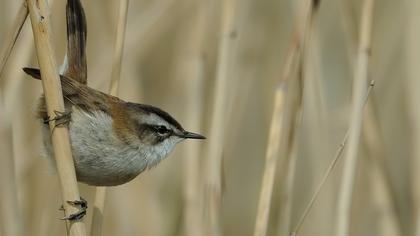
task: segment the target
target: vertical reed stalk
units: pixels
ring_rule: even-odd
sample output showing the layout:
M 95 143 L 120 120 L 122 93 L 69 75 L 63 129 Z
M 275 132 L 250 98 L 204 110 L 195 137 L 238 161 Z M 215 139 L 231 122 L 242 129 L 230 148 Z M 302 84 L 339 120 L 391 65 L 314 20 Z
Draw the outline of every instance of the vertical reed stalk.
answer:
M 222 195 L 221 183 L 222 169 L 222 156 L 224 140 L 225 121 L 225 117 L 227 97 L 227 81 L 233 53 L 232 46 L 236 42 L 232 36 L 234 30 L 235 8 L 235 0 L 226 0 L 222 1 L 222 15 L 220 36 L 221 40 L 219 44 L 216 76 L 215 81 L 214 98 L 209 137 L 207 160 L 207 188 L 209 225 L 208 230 L 208 234 L 213 235 L 222 235 L 220 219 L 220 215 Z
M 283 76 L 284 80 L 290 80 L 293 76 L 297 76 L 296 82 L 287 84 L 291 94 L 288 97 L 288 108 L 286 117 L 288 130 L 285 130 L 285 137 L 289 139 L 284 147 L 285 163 L 284 161 L 286 175 L 284 182 L 285 186 L 283 192 L 284 199 L 281 203 L 284 210 L 281 212 L 280 231 L 284 235 L 289 235 L 291 230 L 293 197 L 293 185 L 295 177 L 295 170 L 297 154 L 298 131 L 301 121 L 302 114 L 304 81 L 306 76 L 306 63 L 309 45 L 314 28 L 314 19 L 322 1 L 307 0 L 302 2 L 295 16 L 295 27 L 294 38 L 291 44 L 291 48 L 290 57 L 296 58 L 294 63 L 289 62 L 290 65 L 284 69 Z
M 6 226 L 0 227 L 6 230 L 5 235 L 16 235 L 7 230 L 6 227 L 19 227 L 18 231 L 18 235 L 25 235 L 25 232 L 31 232 L 31 226 L 42 224 L 38 220 L 30 222 L 23 220 L 23 216 L 27 217 L 25 202 L 25 191 L 22 187 L 21 183 L 24 175 L 37 160 L 34 158 L 21 158 L 29 156 L 34 152 L 30 150 L 40 145 L 31 142 L 36 139 L 33 130 L 33 125 L 28 125 L 32 112 L 27 109 L 28 101 L 32 99 L 37 90 L 33 88 L 23 91 L 24 85 L 24 75 L 18 65 L 27 65 L 32 57 L 34 49 L 34 43 L 31 35 L 23 30 L 19 35 L 20 39 L 13 49 L 13 56 L 10 57 L 6 63 L 11 67 L 3 73 L 4 80 L 2 91 L 0 97 L 3 96 L 4 107 L 0 112 L 0 117 L 1 123 L 7 127 L 10 121 L 12 134 L 5 136 L 0 136 L 0 152 L 4 153 L 0 155 L 0 166 L 4 168 L 0 171 L 4 176 L 0 177 L 1 181 L 10 181 L 10 185 L 14 185 L 13 189 L 5 184 L 0 183 L 3 189 L 0 198 L 5 207 L 0 206 L 0 209 L 12 208 L 16 212 L 12 214 L 8 213 L 3 221 Z M 35 194 L 29 190 L 32 200 Z M 13 145 L 13 149 L 9 150 L 10 141 Z M 10 220 L 17 220 L 13 223 L 8 222 Z M 13 198 L 11 202 L 8 197 Z M 46 208 L 44 212 L 49 212 Z M 30 187 L 38 185 L 34 184 Z
M 35 43 L 37 56 L 41 71 L 42 81 L 46 102 L 49 117 L 56 117 L 55 111 L 65 111 L 60 79 L 58 74 L 56 62 L 51 42 L 50 14 L 48 5 L 45 0 L 27 0 Z M 64 126 L 55 127 L 55 122 L 50 122 L 50 128 L 54 154 L 56 161 L 57 170 L 61 184 L 63 203 L 66 216 L 77 212 L 78 208 L 70 204 L 66 201 L 72 201 L 80 199 L 79 193 L 69 139 L 69 135 L 68 128 Z M 85 224 L 81 221 L 69 222 L 68 232 L 70 236 L 82 236 L 86 235 Z
M 300 19 L 295 28 L 295 33 L 289 47 L 284 66 L 282 68 L 282 72 L 278 86 L 275 93 L 274 104 L 266 154 L 265 166 L 263 174 L 263 178 L 261 187 L 256 220 L 254 231 L 254 236 L 266 236 L 269 219 L 269 214 L 270 206 L 275 174 L 275 169 L 277 165 L 277 156 L 280 155 L 280 143 L 288 143 L 281 140 L 282 137 L 288 137 L 285 133 L 292 132 L 291 127 L 283 123 L 286 114 L 285 109 L 286 105 L 284 101 L 287 97 L 288 88 L 293 75 L 295 75 L 296 63 L 299 59 L 301 54 L 300 51 L 303 38 L 298 37 L 304 35 L 304 33 L 299 31 L 305 28 L 298 23 L 303 23 L 307 21 Z M 294 163 L 289 158 L 289 163 L 288 167 L 293 167 Z M 293 173 L 293 170 L 288 169 L 288 173 Z M 309 12 L 311 9 L 311 5 L 309 2 Z M 295 115 L 291 115 L 291 119 L 293 119 Z M 286 192 L 287 195 L 292 193 Z M 284 152 L 285 153 L 290 154 L 292 153 Z M 287 225 L 283 225 L 284 228 Z
M 401 220 L 398 216 L 398 211 L 395 193 L 392 188 L 390 176 L 385 164 L 385 159 L 388 155 L 385 151 L 386 149 L 384 145 L 381 132 L 378 124 L 378 120 L 374 111 L 373 103 L 369 102 L 366 107 L 364 115 L 364 123 L 362 132 L 363 134 L 363 140 L 366 144 L 367 150 L 370 158 L 371 166 L 373 167 L 370 176 L 376 207 L 373 209 L 380 209 L 383 213 L 379 221 L 379 234 L 383 236 L 389 235 L 396 236 L 403 235 Z
M 114 47 L 114 54 L 112 70 L 111 79 L 110 90 L 110 94 L 116 96 L 118 93 L 119 83 L 121 71 L 121 67 L 124 47 L 125 35 L 127 19 L 129 0 L 121 0 L 120 2 L 117 27 L 115 36 Z
M 26 19 L 28 15 L 28 10 L 26 2 L 23 2 L 20 7 L 15 19 L 10 36 L 6 39 L 6 43 L 0 55 L 0 77 L 1 79 L 6 64 L 11 53 L 13 49 L 19 35 Z
M 384 202 L 385 208 L 390 208 L 382 218 L 384 227 L 379 227 L 383 230 L 386 230 L 389 235 L 403 235 L 403 229 L 402 224 L 403 220 L 398 215 L 398 204 L 396 194 L 392 187 L 390 174 L 387 170 L 385 161 L 387 154 L 385 151 L 384 143 L 378 122 L 372 102 L 368 102 L 366 106 L 366 110 L 364 116 L 363 135 L 369 154 L 368 156 L 371 156 L 374 167 L 373 173 L 371 173 L 375 191 L 374 192 L 378 198 Z M 343 27 L 347 35 L 347 45 L 349 60 L 353 66 L 354 60 L 354 56 L 357 44 L 357 31 L 356 26 L 351 19 L 350 9 L 351 9 L 350 2 L 342 0 L 340 9 L 343 16 Z
M 117 27 L 115 36 L 113 65 L 112 70 L 111 76 L 110 91 L 109 89 L 111 95 L 116 96 L 118 95 L 118 91 L 121 71 L 122 62 L 126 28 L 129 0 L 121 0 L 120 2 L 119 9 Z M 92 221 L 91 231 L 90 236 L 98 236 L 102 235 L 102 224 L 104 215 L 104 211 L 106 196 L 106 187 L 97 187 L 95 196 L 94 205 L 94 209 Z
M 350 118 L 350 124 L 348 146 L 345 153 L 345 159 L 343 176 L 337 206 L 337 219 L 336 236 L 345 236 L 349 235 L 352 198 L 357 165 L 359 144 L 362 124 L 364 100 L 363 95 L 367 87 L 368 65 L 371 46 L 371 28 L 372 24 L 374 0 L 365 0 L 363 4 L 358 50 L 354 74 L 352 101 L 352 108 Z
M 280 154 L 285 156 L 282 160 L 283 169 L 285 178 L 281 182 L 285 186 L 281 189 L 282 197 L 280 204 L 282 209 L 280 213 L 279 229 L 280 235 L 289 235 L 292 219 L 293 191 L 294 187 L 293 185 L 295 177 L 295 169 L 297 158 L 298 132 L 301 124 L 303 95 L 303 74 L 298 72 L 303 70 L 303 63 L 301 58 L 300 61 L 297 61 L 290 65 L 290 68 L 285 70 L 292 74 L 283 77 L 288 80 L 287 86 L 287 92 L 285 108 L 284 113 L 284 130 L 282 136 L 283 139 Z M 293 55 L 299 60 L 299 56 L 303 54 L 303 51 L 298 50 Z M 302 50 L 306 48 L 303 44 L 302 46 Z M 306 39 L 301 39 L 303 43 Z
M 95 197 L 94 202 L 92 220 L 90 236 L 98 236 L 102 235 L 102 226 L 104 214 L 104 210 L 106 197 L 106 187 L 102 186 L 98 186 L 97 188 L 96 186 Z
M 411 177 L 411 188 L 413 203 L 413 215 L 408 217 L 413 217 L 412 225 L 413 224 L 412 229 L 408 229 L 404 232 L 412 232 L 412 235 L 420 236 L 420 189 L 418 185 L 420 178 L 420 119 L 420 110 L 419 108 L 420 94 L 418 90 L 420 88 L 419 69 L 420 54 L 418 53 L 420 49 L 419 41 L 420 39 L 420 30 L 418 26 L 420 18 L 419 12 L 420 8 L 420 1 L 412 1 L 406 5 L 407 8 L 405 12 L 409 13 L 409 19 L 407 32 L 408 32 L 407 42 L 405 43 L 408 56 L 407 63 L 403 63 L 407 65 L 408 77 L 409 77 L 406 89 L 408 93 L 408 106 L 410 123 L 410 127 L 412 132 L 411 149 L 410 165 Z
M 203 231 L 202 226 L 203 222 L 202 217 L 202 188 L 200 188 L 201 179 L 200 176 L 200 151 L 201 147 L 200 143 L 197 142 L 188 144 L 189 146 L 185 148 L 185 156 L 184 163 L 185 161 L 184 188 L 184 200 L 185 210 L 184 223 L 185 235 L 188 236 L 202 235 Z M 195 78 L 189 78 L 187 82 L 186 90 L 190 92 L 187 99 L 188 101 L 186 105 L 189 111 L 186 120 L 186 122 L 192 130 L 200 130 L 200 123 L 202 112 L 201 108 L 203 103 L 202 94 L 203 90 L 202 86 L 203 80 L 202 61 L 196 59 L 194 68 L 192 68 Z
M 2 189 L 0 193 L 1 200 L 0 203 L 0 216 L 2 232 L 9 236 L 19 236 L 23 235 L 24 227 L 20 214 L 20 209 L 18 200 L 17 187 L 13 154 L 12 133 L 12 128 L 11 123 L 3 106 L 1 99 L 0 100 L 0 114 L 2 114 L 0 125 L 0 138 L 3 140 L 0 143 L 0 185 Z
M 266 154 L 265 165 L 263 176 L 256 221 L 254 232 L 254 236 L 262 236 L 266 235 L 267 229 L 271 198 L 273 188 L 275 172 L 277 161 L 277 157 L 279 153 L 280 141 L 281 136 L 282 132 L 282 127 L 284 112 L 285 89 L 281 84 L 276 89 L 274 100 L 274 106 L 272 115 L 267 148 Z
M 190 129 L 198 132 L 201 128 L 201 124 L 204 102 L 203 100 L 205 67 L 203 55 L 203 43 L 207 26 L 207 15 L 206 13 L 208 5 L 205 1 L 198 1 L 192 9 L 190 16 L 191 20 L 188 20 L 180 34 L 177 52 L 176 63 L 176 75 L 179 80 L 179 86 L 181 86 L 185 101 L 186 125 Z M 184 235 L 189 236 L 203 235 L 203 198 L 202 200 L 203 192 L 201 187 L 202 179 L 200 173 L 201 166 L 200 161 L 200 157 L 202 144 L 198 142 L 192 142 L 184 147 L 184 163 L 183 167 L 185 167 L 183 188 L 184 204 L 184 217 L 183 221 L 184 231 Z

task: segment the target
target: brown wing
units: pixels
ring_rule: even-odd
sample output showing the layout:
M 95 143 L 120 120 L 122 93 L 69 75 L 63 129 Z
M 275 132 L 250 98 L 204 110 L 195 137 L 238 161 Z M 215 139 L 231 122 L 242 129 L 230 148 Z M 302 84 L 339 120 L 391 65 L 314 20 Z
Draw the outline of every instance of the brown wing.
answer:
M 116 97 L 108 95 L 99 91 L 92 89 L 87 86 L 65 76 L 61 75 L 61 80 L 63 95 L 65 99 L 66 107 L 76 106 L 87 112 L 100 111 L 110 114 L 111 112 L 111 104 L 119 103 L 124 102 Z M 40 69 L 28 68 L 23 68 L 24 72 L 28 74 L 37 79 L 41 79 Z M 41 103 L 39 107 L 39 114 L 40 118 L 47 118 L 47 113 L 46 111 L 44 98 L 42 97 Z

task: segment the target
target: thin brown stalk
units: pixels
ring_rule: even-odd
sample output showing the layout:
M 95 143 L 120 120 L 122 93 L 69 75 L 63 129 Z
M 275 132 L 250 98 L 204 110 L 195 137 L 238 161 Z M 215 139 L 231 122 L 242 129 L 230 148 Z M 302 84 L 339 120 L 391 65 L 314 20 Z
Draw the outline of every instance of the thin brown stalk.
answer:
M 117 28 L 115 36 L 113 65 L 111 77 L 110 94 L 113 95 L 118 95 L 119 82 L 120 78 L 122 61 L 124 45 L 128 10 L 129 0 L 121 0 L 119 8 Z
M 285 185 L 281 191 L 283 196 L 280 203 L 282 207 L 280 214 L 280 219 L 278 227 L 280 235 L 288 235 L 290 231 L 292 217 L 293 191 L 294 187 L 293 185 L 295 177 L 298 146 L 298 130 L 301 124 L 303 99 L 303 73 L 295 73 L 303 69 L 303 63 L 298 61 L 293 64 L 300 64 L 298 65 L 293 65 L 293 74 L 288 75 L 293 79 L 287 84 L 288 91 L 286 99 L 287 103 L 284 107 L 288 108 L 284 111 L 285 120 L 284 129 L 284 134 L 282 134 L 283 140 L 282 139 L 283 144 L 281 154 L 285 156 L 282 161 L 283 171 L 285 173 L 285 177 L 281 183 Z M 303 52 L 296 51 L 296 57 L 300 56 Z M 292 75 L 298 77 L 294 79 Z M 301 49 L 304 50 L 305 46 Z
M 282 211 L 280 215 L 280 219 L 278 227 L 278 235 L 288 235 L 290 231 L 292 218 L 293 193 L 295 176 L 296 170 L 297 147 L 298 141 L 296 136 L 292 141 L 291 139 L 290 151 L 286 154 L 289 159 L 288 163 L 285 166 L 286 171 L 287 169 L 286 177 L 284 181 L 284 188 L 282 202 L 281 201 L 282 207 Z M 298 116 L 301 116 L 301 111 L 299 111 Z M 296 133 L 297 129 L 295 129 L 292 131 Z M 296 117 L 299 118 L 301 117 Z
M 222 195 L 222 191 L 221 187 L 222 181 L 222 156 L 224 140 L 225 119 L 227 92 L 228 75 L 232 59 L 232 48 L 235 42 L 232 32 L 234 32 L 235 4 L 235 0 L 225 0 L 222 5 L 221 40 L 219 44 L 216 76 L 215 81 L 215 90 L 209 137 L 207 160 L 207 183 L 206 183 L 208 202 L 208 220 L 209 226 L 207 232 L 212 235 L 221 235 L 222 232 L 220 220 L 220 215 Z
M 111 78 L 110 89 L 109 91 L 111 95 L 116 96 L 118 95 L 118 91 L 121 71 L 122 62 L 126 28 L 129 0 L 121 0 L 120 2 L 117 27 L 115 36 L 113 65 L 112 69 Z M 92 221 L 91 231 L 90 236 L 98 236 L 102 235 L 102 227 L 106 197 L 106 187 L 97 187 L 96 190 L 94 204 L 94 209 Z
M 0 135 L 0 169 L 0 180 L 0 186 L 2 186 L 0 211 L 6 210 L 10 213 L 3 214 L 4 218 L 0 222 L 4 224 L 1 228 L 4 230 L 5 235 L 26 235 L 25 232 L 32 232 L 30 226 L 41 223 L 38 221 L 29 222 L 23 220 L 23 216 L 28 217 L 25 205 L 23 185 L 21 180 L 33 164 L 38 161 L 37 158 L 21 158 L 30 156 L 34 147 L 39 147 L 31 140 L 36 140 L 32 126 L 28 125 L 28 121 L 32 114 L 30 109 L 28 109 L 28 104 L 38 92 L 33 87 L 28 90 L 24 90 L 24 75 L 18 66 L 28 64 L 33 55 L 34 46 L 32 36 L 23 30 L 22 30 L 19 41 L 13 49 L 13 55 L 8 60 L 7 64 L 8 70 L 4 70 L 3 77 L 4 77 L 1 97 L 4 96 L 4 106 L 0 111 L 0 123 L 9 129 L 8 125 L 11 125 L 11 134 Z M 45 208 L 45 212 L 49 212 Z M 31 187 L 37 185 L 33 184 Z
M 95 196 L 94 202 L 92 220 L 90 236 L 98 236 L 102 235 L 102 227 L 103 219 L 104 215 L 103 214 L 105 205 L 106 195 L 106 187 L 96 187 Z
M 202 188 L 200 188 L 200 160 L 199 158 L 201 146 L 197 141 L 196 143 L 190 143 L 188 147 L 186 147 L 185 154 L 185 172 L 184 177 L 185 185 L 184 190 L 185 212 L 184 223 L 185 231 L 185 235 L 189 236 L 202 235 L 203 231 L 202 226 L 203 222 L 202 217 Z M 201 107 L 203 103 L 202 94 L 203 90 L 202 86 L 203 80 L 202 62 L 198 58 L 195 62 L 195 68 L 191 68 L 194 78 L 187 78 L 187 82 L 186 91 L 190 91 L 190 92 L 187 98 L 188 115 L 186 122 L 191 130 L 200 130 L 200 123 L 202 111 Z
M 19 211 L 20 209 L 18 199 L 16 179 L 14 161 L 12 130 L 11 120 L 7 118 L 7 114 L 0 99 L 0 111 L 2 122 L 0 122 L 0 140 L 1 138 L 0 147 L 0 185 L 2 189 L 0 193 L 1 200 L 0 203 L 0 215 L 2 232 L 6 235 L 17 236 L 23 235 L 23 223 Z
M 350 117 L 350 123 L 348 147 L 345 154 L 345 159 L 342 182 L 337 205 L 337 219 L 336 236 L 345 236 L 349 235 L 351 208 L 358 156 L 359 143 L 363 117 L 363 109 L 364 103 L 363 98 L 363 94 L 366 89 L 367 84 L 369 55 L 371 47 L 371 28 L 372 24 L 374 0 L 365 0 L 363 4 L 359 43 L 355 69 L 354 75 L 352 101 L 352 109 Z
M 50 14 L 47 2 L 44 0 L 27 0 L 35 43 L 37 56 L 41 71 L 42 81 L 46 102 L 49 117 L 56 117 L 55 111 L 65 112 L 63 97 L 60 80 L 57 69 L 56 61 L 54 57 L 54 52 L 51 43 L 51 37 Z M 79 193 L 69 139 L 69 134 L 67 126 L 59 126 L 55 127 L 55 122 L 51 122 L 50 127 L 54 154 L 56 161 L 56 165 L 61 185 L 63 204 L 66 216 L 75 213 L 80 209 L 66 202 L 80 199 Z M 85 225 L 83 221 L 68 222 L 68 232 L 70 236 L 82 236 L 86 235 Z
M 283 86 L 277 88 L 275 94 L 273 111 L 271 121 L 265 164 L 261 189 L 257 214 L 257 218 L 254 231 L 254 236 L 262 236 L 266 235 L 272 192 L 273 188 L 277 157 L 279 153 L 280 141 L 282 130 L 282 124 L 284 112 L 285 89 Z
M 386 169 L 385 160 L 387 154 L 384 150 L 384 142 L 381 135 L 377 117 L 374 111 L 372 102 L 368 102 L 364 116 L 363 135 L 369 154 L 372 158 L 374 169 L 371 174 L 373 181 L 376 181 L 374 188 L 378 190 L 373 192 L 384 202 L 385 207 L 388 210 L 383 218 L 383 225 L 386 227 L 380 227 L 382 231 L 385 229 L 390 235 L 403 235 L 402 219 L 398 216 L 398 207 L 396 194 L 391 185 L 391 177 Z M 341 1 L 341 5 L 340 9 L 343 16 L 343 27 L 347 35 L 347 45 L 349 60 L 353 66 L 354 60 L 354 56 L 357 44 L 357 36 L 356 25 L 351 16 L 351 2 L 347 1 Z
M 407 62 L 403 65 L 407 65 L 408 79 L 406 86 L 410 125 L 411 137 L 410 141 L 411 153 L 409 161 L 410 179 L 411 187 L 410 185 L 411 194 L 413 201 L 412 205 L 413 213 L 407 217 L 414 220 L 406 220 L 409 222 L 401 222 L 407 226 L 403 228 L 407 232 L 411 232 L 411 235 L 420 236 L 420 189 L 418 185 L 420 178 L 420 116 L 420 110 L 418 107 L 420 99 L 420 94 L 417 88 L 420 88 L 419 71 L 419 64 L 420 56 L 419 52 L 420 48 L 419 42 L 420 38 L 420 31 L 418 25 L 420 19 L 420 15 L 418 14 L 420 7 L 420 1 L 412 1 L 411 4 L 407 4 L 404 12 L 409 15 L 407 27 L 408 36 L 406 38 L 405 47 L 407 55 Z M 409 227 L 412 223 L 414 228 Z
M 136 24 L 129 25 L 128 36 L 126 41 L 128 48 L 133 48 L 137 54 L 141 54 L 153 48 L 153 43 L 161 37 L 166 32 L 170 29 L 176 27 L 183 15 L 187 14 L 201 1 L 188 1 L 166 0 L 154 1 L 154 4 L 143 14 L 138 14 L 133 20 Z M 139 41 L 141 41 L 141 47 L 137 46 Z M 134 28 L 134 31 L 129 29 Z
M 329 177 L 341 157 L 349 136 L 350 129 L 349 129 L 344 136 L 344 137 L 338 149 L 337 150 L 333 159 L 325 172 L 324 176 L 322 178 L 320 183 L 316 189 L 310 200 L 305 208 L 294 229 L 291 233 L 290 235 L 294 236 L 297 235 L 302 226 L 310 212 L 320 193 L 322 189 Z M 370 85 L 365 96 L 364 103 L 365 105 L 368 100 L 369 96 L 374 85 L 374 81 L 371 81 Z
M 6 64 L 9 58 L 14 47 L 18 37 L 29 13 L 28 10 L 26 2 L 23 2 L 20 7 L 15 19 L 14 23 L 12 27 L 12 31 L 10 35 L 5 41 L 6 43 L 0 55 L 0 77 L 1 79 Z
M 298 110 L 290 109 L 290 112 L 286 112 L 285 108 L 287 105 L 284 100 L 288 98 L 287 94 L 289 90 L 290 82 L 297 66 L 296 64 L 300 57 L 300 45 L 301 41 L 298 35 L 295 36 L 291 43 L 284 66 L 282 75 L 280 79 L 279 87 L 276 89 L 274 105 L 266 155 L 265 165 L 260 195 L 254 232 L 254 236 L 266 236 L 269 219 L 269 214 L 275 175 L 275 171 L 277 164 L 277 159 L 280 154 L 280 144 L 283 143 L 283 147 L 289 150 L 285 152 L 285 160 L 289 161 L 284 163 L 289 167 L 294 168 L 294 162 L 291 157 L 293 148 L 286 148 L 288 142 L 284 142 L 283 137 L 289 137 L 288 134 L 295 131 L 295 126 L 293 125 Z M 286 168 L 289 174 L 293 175 L 293 170 L 289 168 Z M 283 124 L 283 120 L 287 120 L 287 124 Z M 285 190 L 285 194 L 292 194 L 286 190 Z M 295 140 L 290 142 L 293 146 Z M 289 121 L 285 116 L 289 115 Z M 292 181 L 290 177 L 288 181 Z M 298 32 L 297 27 L 295 32 Z
M 199 131 L 201 126 L 204 87 L 203 87 L 205 71 L 204 67 L 205 65 L 203 55 L 203 44 L 205 37 L 205 30 L 208 23 L 207 9 L 208 5 L 206 1 L 200 1 L 191 12 L 189 19 L 185 24 L 177 39 L 178 44 L 176 61 L 175 65 L 176 77 L 179 82 L 179 86 L 183 88 L 181 92 L 185 94 L 184 99 L 185 112 L 186 116 L 185 120 L 187 128 L 195 131 Z M 183 223 L 184 229 L 184 235 L 188 236 L 203 235 L 203 192 L 201 186 L 202 179 L 200 174 L 201 168 L 200 159 L 201 143 L 197 142 L 190 142 L 188 146 L 184 146 L 184 181 L 183 185 L 184 215 Z
M 366 107 L 366 110 L 364 116 L 363 135 L 363 139 L 366 144 L 367 149 L 370 159 L 372 170 L 370 174 L 375 202 L 374 204 L 376 209 L 380 209 L 383 213 L 379 220 L 380 224 L 379 230 L 381 230 L 380 235 L 386 236 L 387 235 L 392 235 L 394 236 L 403 235 L 401 220 L 398 216 L 398 206 L 396 200 L 396 192 L 392 189 L 390 174 L 387 170 L 385 163 L 385 159 L 387 155 L 377 118 L 373 107 L 373 103 L 369 102 Z
M 288 233 L 290 229 L 292 201 L 292 195 L 294 175 L 295 171 L 294 168 L 296 164 L 296 135 L 298 127 L 300 123 L 302 102 L 303 89 L 302 78 L 296 78 L 296 86 L 292 86 L 291 79 L 297 76 L 296 72 L 303 69 L 304 61 L 302 57 L 308 41 L 311 29 L 314 14 L 318 8 L 319 2 L 316 4 L 311 0 L 303 2 L 296 14 L 296 23 L 295 23 L 293 39 L 290 44 L 285 63 L 282 69 L 282 75 L 280 78 L 281 85 L 288 88 L 284 93 L 294 93 L 287 96 L 288 103 L 284 107 L 289 107 L 287 111 L 283 111 L 285 120 L 282 137 L 284 137 L 282 149 L 284 149 L 283 154 L 285 155 L 284 170 L 286 173 L 285 187 L 283 191 L 285 199 L 282 203 L 282 210 L 280 214 L 280 227 L 283 233 Z M 267 227 L 268 223 L 268 217 L 258 217 L 256 222 L 265 220 L 261 223 Z M 266 235 L 266 229 L 258 233 L 258 235 Z M 289 90 L 291 86 L 294 90 Z M 259 208 L 258 211 L 264 211 Z M 264 181 L 263 186 L 264 189 Z

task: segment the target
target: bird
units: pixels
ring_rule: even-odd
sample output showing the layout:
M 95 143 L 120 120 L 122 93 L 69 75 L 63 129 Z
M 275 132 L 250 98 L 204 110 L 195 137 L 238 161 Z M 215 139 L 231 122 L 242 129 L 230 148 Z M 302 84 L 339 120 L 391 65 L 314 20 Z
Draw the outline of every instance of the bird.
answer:
M 64 61 L 60 70 L 60 77 L 65 107 L 65 111 L 54 111 L 56 117 L 49 117 L 46 108 L 45 97 L 41 96 L 38 106 L 37 115 L 42 121 L 42 133 L 46 156 L 55 165 L 51 136 L 50 121 L 54 127 L 64 125 L 68 125 L 72 152 L 77 181 L 94 186 L 115 186 L 127 183 L 146 170 L 155 166 L 165 159 L 178 143 L 186 139 L 206 139 L 203 135 L 187 131 L 168 113 L 159 108 L 150 105 L 128 102 L 94 89 L 87 86 L 87 74 L 86 43 L 87 31 L 85 14 L 80 0 L 68 0 L 66 8 L 67 36 L 67 50 Z M 87 201 L 81 198 L 66 202 L 79 207 L 79 211 L 61 219 L 70 221 L 82 219 L 86 213 Z M 26 67 L 22 70 L 36 79 L 42 79 L 39 69 Z
M 57 114 L 55 118 L 48 117 L 44 97 L 42 97 L 38 107 L 37 116 L 43 120 L 42 130 L 45 149 L 50 160 L 54 161 L 49 125 L 50 121 L 55 120 L 57 124 L 68 124 L 73 157 L 75 166 L 77 181 L 96 186 L 114 186 L 126 183 L 134 178 L 144 171 L 153 167 L 167 157 L 177 144 L 186 139 L 206 139 L 203 135 L 187 131 L 168 113 L 154 106 L 124 101 L 118 98 L 96 90 L 65 76 L 60 76 L 66 112 Z M 41 79 L 40 69 L 23 68 L 24 72 L 37 79 Z

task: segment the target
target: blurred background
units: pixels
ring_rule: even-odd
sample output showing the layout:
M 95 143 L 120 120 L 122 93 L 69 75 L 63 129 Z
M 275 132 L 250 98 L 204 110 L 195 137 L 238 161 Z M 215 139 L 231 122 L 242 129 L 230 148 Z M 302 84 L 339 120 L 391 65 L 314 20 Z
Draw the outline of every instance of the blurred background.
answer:
M 284 0 L 234 1 L 230 10 L 229 25 L 223 33 L 225 1 L 175 0 L 130 0 L 119 95 L 124 100 L 155 105 L 169 112 L 187 129 L 203 133 L 208 139 L 203 142 L 186 141 L 178 146 L 168 159 L 125 185 L 108 188 L 104 218 L 103 235 L 147 235 L 158 236 L 181 235 L 213 235 L 208 228 L 209 195 L 208 178 L 216 169 L 220 182 L 220 213 L 217 220 L 223 235 L 253 235 L 261 186 L 276 88 L 281 78 L 299 17 L 300 1 Z M 365 109 L 351 212 L 350 235 L 406 236 L 419 234 L 417 212 L 420 206 L 420 111 L 418 107 L 420 82 L 420 2 L 413 0 L 383 0 L 375 2 L 372 20 L 372 46 L 369 63 L 369 80 L 374 79 L 376 83 Z M 267 235 L 288 235 L 297 222 L 333 158 L 349 126 L 353 76 L 363 0 L 323 0 L 314 13 L 305 46 L 303 70 L 291 77 L 287 92 L 288 104 L 299 94 L 296 83 L 298 76 L 302 89 L 302 106 L 291 139 L 297 140 L 290 151 L 284 151 L 291 146 L 283 143 L 277 155 L 276 170 L 269 216 Z M 0 139 L 1 214 L 0 235 L 6 235 L 10 222 L 17 224 L 25 235 L 65 235 L 64 223 L 60 219 L 61 192 L 57 175 L 43 156 L 39 121 L 35 119 L 36 100 L 42 92 L 41 82 L 30 79 L 20 68 L 28 66 L 38 67 L 30 24 L 27 20 L 0 81 L 0 121 L 2 128 Z M 107 93 L 110 81 L 119 1 L 103 0 L 83 0 L 88 27 L 88 85 Z M 340 159 L 297 235 L 335 235 L 337 208 L 343 165 Z M 57 60 L 61 62 L 66 49 L 65 1 L 54 0 L 51 6 L 54 47 Z M 0 9 L 0 46 L 5 45 L 21 1 L 3 0 Z M 81 194 L 91 205 L 94 200 L 95 188 L 79 183 Z M 85 221 L 89 230 L 93 211 L 90 207 Z M 218 168 L 211 168 L 212 160 L 220 160 Z M 220 115 L 218 124 L 213 121 L 216 109 Z M 216 83 L 218 77 L 223 77 L 222 85 Z M 219 132 L 211 131 L 216 124 Z

